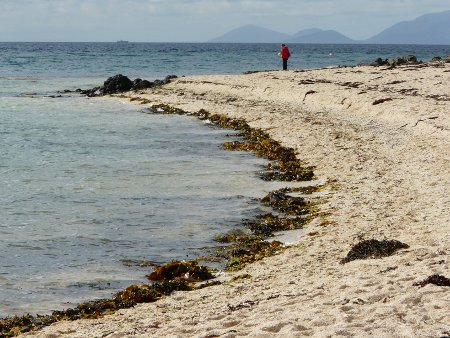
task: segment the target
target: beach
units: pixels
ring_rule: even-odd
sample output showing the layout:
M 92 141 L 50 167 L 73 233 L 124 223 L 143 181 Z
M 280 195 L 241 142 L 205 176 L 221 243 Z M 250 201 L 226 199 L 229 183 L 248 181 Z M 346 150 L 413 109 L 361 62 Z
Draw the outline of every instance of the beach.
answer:
M 320 214 L 307 227 L 307 231 L 284 252 L 249 265 L 237 272 L 219 274 L 223 284 L 189 292 L 178 292 L 154 303 L 139 305 L 99 319 L 57 323 L 40 331 L 22 335 L 28 337 L 197 337 L 437 337 L 450 336 L 449 293 L 447 285 L 414 285 L 436 274 L 449 278 L 450 228 L 450 122 L 450 63 L 436 63 L 393 67 L 337 67 L 322 69 L 258 72 L 240 75 L 218 75 L 181 77 L 164 86 L 126 94 L 127 99 L 146 100 L 143 107 L 155 104 L 165 104 L 191 112 L 206 111 L 244 120 L 253 128 L 265 130 L 274 140 L 296 151 L 298 158 L 314 169 L 317 180 L 327 182 L 326 192 L 320 199 Z M 369 239 L 401 241 L 409 246 L 388 257 L 357 260 L 340 264 L 354 244 Z

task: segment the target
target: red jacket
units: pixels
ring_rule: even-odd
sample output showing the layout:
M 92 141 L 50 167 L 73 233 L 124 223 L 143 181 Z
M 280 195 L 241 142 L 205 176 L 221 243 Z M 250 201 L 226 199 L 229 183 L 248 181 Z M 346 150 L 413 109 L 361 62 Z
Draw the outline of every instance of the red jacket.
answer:
M 289 50 L 287 46 L 284 46 L 281 51 L 281 58 L 286 59 L 290 58 L 289 57 Z

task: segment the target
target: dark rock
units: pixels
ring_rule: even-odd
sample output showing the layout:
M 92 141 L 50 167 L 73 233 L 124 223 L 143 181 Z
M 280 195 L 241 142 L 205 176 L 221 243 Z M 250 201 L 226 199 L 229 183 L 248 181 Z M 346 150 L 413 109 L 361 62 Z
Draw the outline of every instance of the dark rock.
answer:
M 373 66 L 383 66 L 388 64 L 387 60 L 386 59 L 384 60 L 380 58 L 377 58 L 377 59 L 373 61 L 370 65 Z
M 104 94 L 113 94 L 128 91 L 133 88 L 133 83 L 128 77 L 121 75 L 123 74 L 119 74 L 114 76 L 107 79 L 104 83 L 103 87 L 101 91 Z
M 102 87 L 97 87 L 90 89 L 85 90 L 77 89 L 76 91 L 83 95 L 90 97 L 106 95 L 120 93 L 125 92 L 131 90 L 140 90 L 150 88 L 167 84 L 173 79 L 178 77 L 175 75 L 170 75 L 166 76 L 164 80 L 156 80 L 152 82 L 138 78 L 132 81 L 127 77 L 120 74 L 114 76 L 107 79 Z
M 94 88 L 86 90 L 82 90 L 81 89 L 80 94 L 85 95 L 89 97 L 91 97 L 103 95 L 101 88 L 102 87 L 94 87 Z
M 369 65 L 374 66 L 389 66 L 394 67 L 407 64 L 410 65 L 421 64 L 422 62 L 423 61 L 418 61 L 416 56 L 412 55 L 408 55 L 408 56 L 399 57 L 387 59 L 384 60 L 380 58 L 378 58 Z
M 154 86 L 154 83 L 147 80 L 143 80 L 138 78 L 133 81 L 132 89 L 135 90 L 140 90 L 150 88 Z
M 422 62 L 418 60 L 416 56 L 412 55 L 410 55 L 402 58 L 406 60 L 406 63 L 411 64 L 419 64 Z
M 175 75 L 169 75 L 164 79 L 164 83 L 166 84 L 171 83 L 169 82 L 173 79 L 175 79 L 178 77 Z
M 442 57 L 438 56 L 434 56 L 436 57 L 433 57 L 431 61 L 434 62 L 438 62 L 442 61 Z

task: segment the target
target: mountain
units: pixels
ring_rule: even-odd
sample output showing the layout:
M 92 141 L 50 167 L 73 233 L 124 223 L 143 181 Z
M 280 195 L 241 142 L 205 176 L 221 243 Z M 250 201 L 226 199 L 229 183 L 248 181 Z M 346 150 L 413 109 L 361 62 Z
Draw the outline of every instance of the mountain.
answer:
M 242 43 L 268 43 L 281 42 L 285 41 L 290 38 L 290 35 L 278 32 L 272 30 L 257 26 L 253 25 L 246 25 L 235 29 L 221 36 L 209 41 L 210 42 L 229 43 L 227 42 Z
M 300 31 L 293 35 L 278 32 L 258 26 L 248 25 L 237 28 L 209 42 L 261 43 L 280 43 L 284 42 L 297 43 L 310 43 L 339 44 L 362 43 L 385 44 L 435 44 L 450 45 L 450 10 L 444 12 L 427 14 L 410 21 L 401 22 L 394 25 L 369 39 L 362 41 L 356 41 L 349 38 L 334 30 L 323 30 L 316 28 L 308 29 Z
M 291 39 L 287 40 L 290 42 L 297 43 L 312 43 L 335 44 L 342 44 L 355 43 L 357 42 L 347 37 L 336 31 L 332 30 L 323 30 L 314 28 L 312 29 L 304 30 L 297 33 L 293 35 Z
M 295 39 L 303 37 L 317 33 L 321 32 L 322 30 L 318 28 L 310 28 L 312 29 L 308 29 L 302 30 L 296 33 L 292 36 L 292 39 Z
M 367 43 L 394 44 L 437 44 L 450 45 L 450 10 L 444 12 L 428 14 L 419 17 L 414 20 L 402 22 L 396 24 L 369 39 L 363 42 Z

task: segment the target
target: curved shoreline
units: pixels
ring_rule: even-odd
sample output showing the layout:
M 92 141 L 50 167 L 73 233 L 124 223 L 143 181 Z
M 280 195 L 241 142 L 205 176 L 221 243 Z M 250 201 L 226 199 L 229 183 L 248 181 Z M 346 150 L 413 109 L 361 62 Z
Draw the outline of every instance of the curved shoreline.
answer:
M 148 113 L 159 115 L 182 115 L 191 116 L 219 128 L 238 131 L 237 140 L 223 143 L 223 149 L 231 151 L 245 151 L 268 160 L 267 168 L 259 172 L 260 179 L 267 181 L 278 181 L 280 186 L 285 181 L 284 189 L 272 191 L 264 198 L 259 198 L 259 203 L 270 210 L 251 219 L 241 220 L 240 227 L 215 238 L 216 245 L 208 249 L 205 255 L 189 261 L 172 261 L 159 266 L 141 262 L 145 266 L 153 266 L 153 272 L 146 276 L 151 284 L 132 285 L 115 293 L 109 298 L 84 302 L 73 308 L 52 311 L 49 315 L 29 315 L 0 318 L 0 337 L 14 335 L 20 332 L 38 331 L 44 327 L 63 320 L 95 319 L 111 314 L 121 309 L 129 308 L 141 303 L 155 302 L 175 291 L 189 291 L 214 285 L 219 285 L 225 281 L 223 274 L 219 280 L 213 273 L 213 269 L 207 266 L 198 265 L 199 262 L 214 262 L 223 265 L 224 271 L 239 271 L 246 265 L 266 257 L 280 253 L 288 244 L 279 241 L 283 238 L 282 231 L 302 230 L 310 221 L 314 207 L 318 202 L 312 203 L 311 194 L 323 189 L 325 184 L 312 184 L 310 180 L 314 178 L 312 168 L 303 166 L 292 151 L 271 140 L 265 132 L 251 128 L 244 121 L 202 111 L 195 113 L 188 112 L 165 105 L 159 105 L 148 108 Z M 298 232 L 288 236 L 283 236 L 292 239 L 302 234 Z M 291 185 L 299 182 L 308 183 L 297 187 Z M 302 196 L 293 196 L 288 193 L 302 193 Z
M 244 268 L 233 282 L 187 293 L 178 293 L 152 304 L 142 304 L 101 319 L 73 322 L 61 322 L 27 336 L 64 336 L 64 331 L 72 337 L 94 336 L 115 337 L 124 336 L 147 337 L 175 336 L 179 337 L 248 336 L 270 337 L 303 336 L 364 336 L 397 337 L 410 336 L 433 337 L 449 335 L 448 287 L 431 285 L 420 287 L 414 284 L 433 274 L 449 275 L 449 229 L 449 113 L 450 64 L 440 66 L 384 68 L 362 67 L 280 72 L 268 72 L 234 76 L 212 76 L 181 78 L 165 87 L 129 95 L 147 100 L 153 104 L 168 104 L 189 111 L 205 110 L 237 118 L 244 118 L 251 127 L 266 130 L 272 138 L 293 149 L 316 167 L 315 171 L 318 178 L 326 178 L 337 187 L 319 208 L 329 215 L 326 223 L 316 219 L 311 225 L 311 232 L 296 245 L 277 256 L 270 257 Z M 398 239 L 410 247 L 384 259 L 356 260 L 343 265 L 338 263 L 358 239 Z

